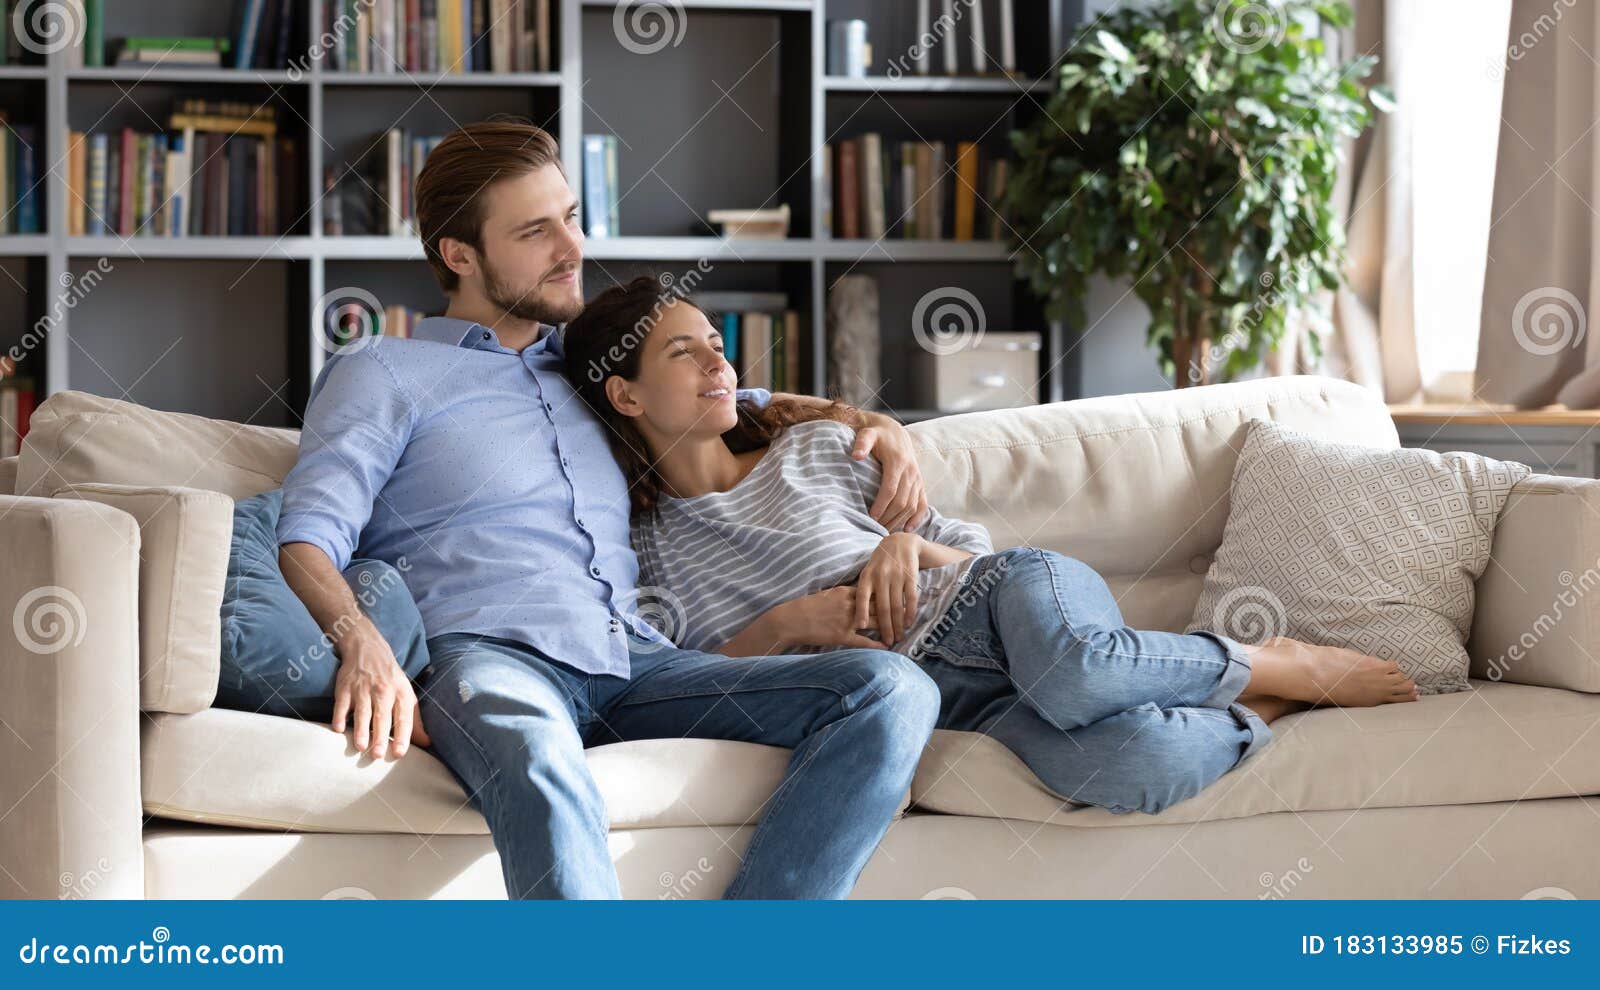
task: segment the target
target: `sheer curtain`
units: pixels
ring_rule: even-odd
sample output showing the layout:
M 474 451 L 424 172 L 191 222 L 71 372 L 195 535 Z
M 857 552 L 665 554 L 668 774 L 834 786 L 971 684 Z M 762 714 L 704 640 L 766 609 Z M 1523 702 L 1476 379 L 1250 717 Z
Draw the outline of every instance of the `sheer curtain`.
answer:
M 1574 408 L 1600 407 L 1600 348 L 1588 323 L 1600 294 L 1595 275 L 1597 223 L 1597 119 L 1600 84 L 1600 16 L 1591 0 L 1515 0 L 1505 58 L 1504 104 L 1495 187 L 1489 268 L 1483 292 L 1477 366 L 1477 392 L 1486 400 L 1528 408 L 1559 402 Z
M 1380 63 L 1368 82 L 1388 84 L 1398 105 L 1390 114 L 1377 114 L 1373 128 L 1345 147 L 1345 164 L 1334 199 L 1346 222 L 1348 283 L 1326 298 L 1332 321 L 1322 327 L 1324 357 L 1313 362 L 1304 340 L 1315 318 L 1306 313 L 1293 336 L 1268 360 L 1271 373 L 1314 372 L 1347 378 L 1380 391 L 1390 403 L 1470 399 L 1477 360 L 1479 313 L 1490 229 L 1506 35 L 1512 0 L 1474 0 L 1469 9 L 1452 0 L 1357 0 L 1353 27 L 1328 36 L 1329 50 L 1342 61 L 1361 53 L 1377 54 Z

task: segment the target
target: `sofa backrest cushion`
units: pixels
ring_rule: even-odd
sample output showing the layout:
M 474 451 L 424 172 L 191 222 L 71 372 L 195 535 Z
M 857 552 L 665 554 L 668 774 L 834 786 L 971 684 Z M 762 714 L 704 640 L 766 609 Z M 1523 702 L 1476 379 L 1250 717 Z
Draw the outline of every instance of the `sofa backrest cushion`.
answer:
M 1353 383 L 1313 376 L 1292 376 L 1183 389 L 1173 392 L 1123 395 L 1009 410 L 945 417 L 912 426 L 931 500 L 944 515 L 980 522 L 989 529 L 997 549 L 1020 545 L 1042 546 L 1085 561 L 1105 577 L 1129 625 L 1180 632 L 1189 621 L 1228 517 L 1230 480 L 1251 419 L 1266 418 L 1323 439 L 1390 449 L 1400 445 L 1392 420 L 1380 395 Z
M 20 458 L 16 456 L 0 458 L 0 494 L 14 494 L 16 490 L 16 483 Z
M 128 512 L 139 525 L 139 606 L 140 710 L 186 714 L 210 708 L 217 691 L 220 654 L 221 605 L 227 572 L 234 500 L 220 493 L 190 488 L 87 483 L 59 489 L 54 496 L 99 502 Z
M 154 410 L 134 403 L 70 391 L 54 394 L 35 410 L 22 449 L 15 493 L 48 497 L 67 485 L 91 482 L 141 486 L 173 486 L 216 491 L 238 500 L 278 486 L 297 456 L 298 432 L 210 419 L 194 415 Z

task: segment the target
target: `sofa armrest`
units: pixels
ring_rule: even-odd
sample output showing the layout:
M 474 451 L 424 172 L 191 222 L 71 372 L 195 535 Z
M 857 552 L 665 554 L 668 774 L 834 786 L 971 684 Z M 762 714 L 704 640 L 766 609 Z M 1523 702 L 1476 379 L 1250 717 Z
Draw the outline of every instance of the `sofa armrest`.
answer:
M 1600 694 L 1600 481 L 1535 474 L 1516 485 L 1496 524 L 1490 563 L 1477 582 L 1475 615 L 1468 644 L 1471 677 Z
M 8 898 L 142 898 L 144 894 L 140 761 L 137 609 L 140 532 L 128 513 L 95 502 L 0 495 L 0 676 L 0 889 Z

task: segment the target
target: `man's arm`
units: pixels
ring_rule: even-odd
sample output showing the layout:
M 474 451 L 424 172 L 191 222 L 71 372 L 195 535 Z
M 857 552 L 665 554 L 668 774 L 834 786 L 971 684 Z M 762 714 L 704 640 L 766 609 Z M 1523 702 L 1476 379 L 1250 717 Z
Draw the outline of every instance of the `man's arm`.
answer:
M 347 715 L 353 715 L 355 746 L 379 759 L 392 742 L 394 755 L 403 756 L 409 742 L 430 743 L 416 715 L 415 693 L 386 641 L 361 610 L 341 571 L 347 566 L 382 488 L 408 442 L 414 417 L 411 403 L 376 356 L 358 353 L 333 359 L 308 404 L 297 462 L 284 481 L 283 507 L 278 524 L 280 568 L 286 580 L 333 645 L 341 663 L 336 676 L 332 730 L 343 733 Z
M 858 409 L 868 424 L 857 432 L 851 455 L 856 461 L 872 455 L 882 467 L 882 483 L 869 511 L 870 515 L 891 532 L 916 529 L 925 520 L 928 508 L 926 490 L 909 431 L 899 422 L 886 414 Z M 833 400 L 812 396 L 779 393 L 774 397 L 820 407 L 828 405 Z

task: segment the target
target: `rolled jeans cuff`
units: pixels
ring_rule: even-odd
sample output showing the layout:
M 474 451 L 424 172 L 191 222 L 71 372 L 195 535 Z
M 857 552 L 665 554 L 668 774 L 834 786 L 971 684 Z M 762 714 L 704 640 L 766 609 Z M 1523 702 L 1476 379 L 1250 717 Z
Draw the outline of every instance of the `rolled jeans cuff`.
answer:
M 1236 703 L 1227 705 L 1227 709 L 1250 734 L 1250 740 L 1244 747 L 1239 757 L 1239 764 L 1270 743 L 1274 736 L 1272 731 L 1261 717 L 1246 706 Z
M 1199 706 L 1219 709 L 1228 708 L 1243 691 L 1250 679 L 1251 667 L 1243 644 L 1227 636 L 1207 631 L 1196 631 L 1195 635 L 1209 637 L 1218 643 L 1225 652 L 1227 664 L 1214 691 L 1201 702 Z

